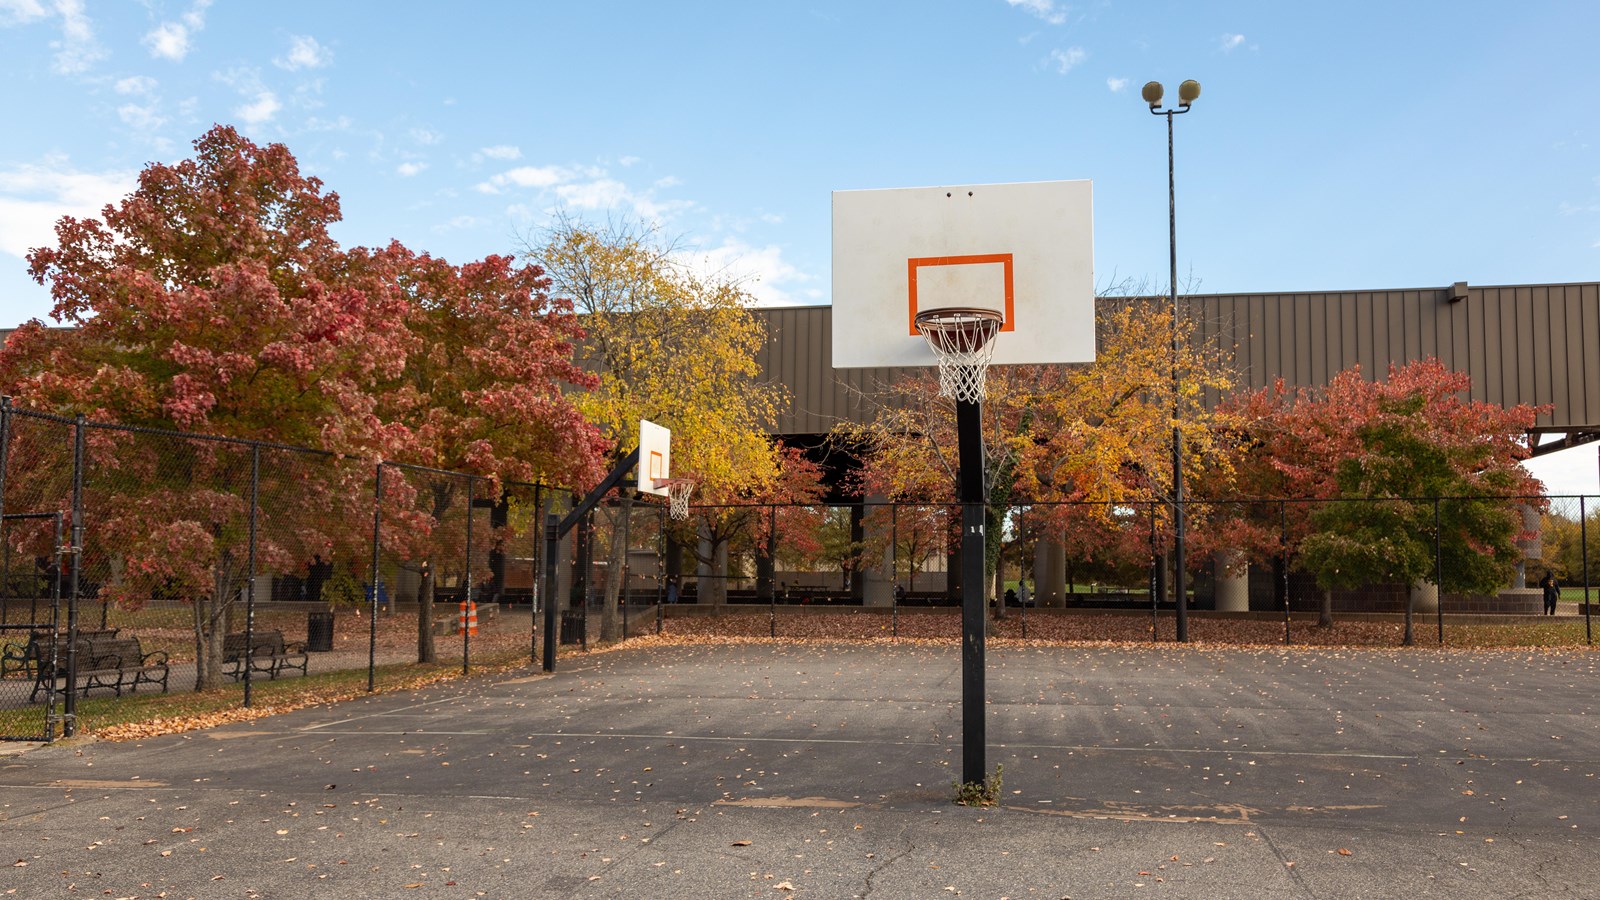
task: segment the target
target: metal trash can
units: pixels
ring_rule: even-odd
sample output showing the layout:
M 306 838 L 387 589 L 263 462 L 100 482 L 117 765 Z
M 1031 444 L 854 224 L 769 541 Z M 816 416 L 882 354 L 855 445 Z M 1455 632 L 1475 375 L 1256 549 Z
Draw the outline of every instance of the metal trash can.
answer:
M 311 652 L 330 652 L 333 648 L 334 612 L 308 612 L 307 637 L 307 650 Z
M 585 614 L 581 611 L 563 611 L 561 617 L 559 643 L 565 645 L 586 643 L 585 638 Z

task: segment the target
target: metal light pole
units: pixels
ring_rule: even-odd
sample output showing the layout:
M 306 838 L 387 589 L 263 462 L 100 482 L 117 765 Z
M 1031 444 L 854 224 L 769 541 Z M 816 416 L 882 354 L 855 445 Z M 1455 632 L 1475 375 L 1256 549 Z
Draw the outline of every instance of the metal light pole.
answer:
M 1152 114 L 1166 116 L 1168 136 L 1170 287 L 1173 322 L 1171 344 L 1173 395 L 1173 416 L 1172 439 L 1174 533 L 1174 583 L 1177 641 L 1188 642 L 1185 558 L 1185 514 L 1183 508 L 1182 440 L 1179 424 L 1179 369 L 1177 275 L 1174 160 L 1173 147 L 1173 116 L 1188 112 L 1201 90 L 1198 81 L 1186 80 L 1179 87 L 1179 105 L 1177 109 L 1162 110 L 1161 105 L 1164 89 L 1160 82 L 1148 82 L 1142 90 L 1142 96 Z

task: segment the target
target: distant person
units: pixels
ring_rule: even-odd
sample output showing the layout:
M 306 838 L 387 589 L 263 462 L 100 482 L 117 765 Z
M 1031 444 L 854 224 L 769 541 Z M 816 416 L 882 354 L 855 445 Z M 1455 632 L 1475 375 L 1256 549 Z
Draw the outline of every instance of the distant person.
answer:
M 903 586 L 897 582 L 894 586 L 893 591 L 893 598 L 896 605 L 904 604 L 905 598 L 905 590 Z
M 1007 588 L 1004 595 L 1004 605 L 1007 607 L 1016 607 L 1020 605 L 1016 590 L 1012 588 Z
M 331 578 L 334 571 L 334 566 L 332 560 L 325 562 L 320 554 L 314 554 L 312 562 L 307 565 L 308 572 L 305 582 L 305 599 L 310 602 L 321 602 L 324 587 Z
M 1021 606 L 1027 607 L 1032 605 L 1031 593 L 1027 583 L 1025 580 L 1020 583 L 1020 590 L 1019 597 Z
M 679 600 L 679 592 L 678 579 L 675 577 L 668 580 L 666 588 L 666 604 L 677 604 Z
M 1555 615 L 1558 601 L 1560 596 L 1560 590 L 1558 584 L 1551 571 L 1547 570 L 1539 583 L 1543 591 L 1544 615 Z
M 488 590 L 490 602 L 501 603 L 505 583 L 506 559 L 503 549 L 503 540 L 496 539 L 488 554 L 488 565 L 491 575 Z

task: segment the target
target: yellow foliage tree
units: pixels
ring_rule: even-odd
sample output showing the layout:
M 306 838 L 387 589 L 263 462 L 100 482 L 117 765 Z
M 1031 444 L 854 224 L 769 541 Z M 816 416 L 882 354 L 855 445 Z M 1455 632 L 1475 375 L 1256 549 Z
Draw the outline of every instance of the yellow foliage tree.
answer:
M 997 366 L 988 371 L 983 427 L 990 500 L 988 573 L 993 578 L 1008 510 L 1027 507 L 1026 533 L 1057 545 L 1073 530 L 1128 526 L 1113 513 L 1122 504 L 1160 501 L 1171 496 L 1171 433 L 1175 422 L 1182 433 L 1185 472 L 1217 484 L 1229 480 L 1230 414 L 1206 408 L 1206 394 L 1230 390 L 1235 381 L 1216 345 L 1196 340 L 1194 322 L 1178 319 L 1178 354 L 1172 355 L 1172 311 L 1153 301 L 1131 298 L 1100 300 L 1097 311 L 1098 352 L 1091 365 Z M 863 484 L 868 492 L 899 500 L 939 503 L 954 502 L 956 478 L 954 403 L 937 396 L 936 378 L 930 373 L 892 385 L 876 397 L 877 415 L 865 425 L 843 427 L 844 438 L 866 449 Z
M 639 419 L 647 419 L 672 429 L 672 475 L 697 479 L 696 498 L 726 499 L 762 490 L 779 476 L 779 458 L 768 436 L 783 397 L 782 388 L 762 382 L 756 354 L 767 338 L 762 324 L 750 311 L 754 300 L 737 279 L 720 274 L 704 275 L 686 264 L 683 253 L 651 226 L 609 223 L 602 228 L 563 215 L 530 252 L 553 281 L 552 294 L 572 300 L 587 334 L 577 353 L 583 365 L 598 376 L 600 384 L 578 400 L 580 409 L 615 442 L 617 460 L 637 448 Z M 602 641 L 618 638 L 616 602 L 620 579 L 609 581 L 602 623 Z M 627 538 L 612 541 L 610 571 L 621 572 Z M 617 511 L 619 522 L 628 522 L 632 497 L 626 490 Z

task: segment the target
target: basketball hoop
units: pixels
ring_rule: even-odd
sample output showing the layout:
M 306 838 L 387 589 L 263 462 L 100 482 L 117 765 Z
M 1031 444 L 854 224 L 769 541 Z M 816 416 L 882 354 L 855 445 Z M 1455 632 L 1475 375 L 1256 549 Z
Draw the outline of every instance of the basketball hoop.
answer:
M 1002 326 L 1002 314 L 996 309 L 950 307 L 925 310 L 915 316 L 914 323 L 936 356 L 939 368 L 940 395 L 958 401 L 978 403 L 985 397 L 986 373 L 994 351 L 993 338 Z
M 658 488 L 664 488 L 668 491 L 669 507 L 669 515 L 673 520 L 680 521 L 687 519 L 689 515 L 689 501 L 696 485 L 695 481 L 691 479 L 671 478 L 667 479 L 654 479 L 654 485 Z

